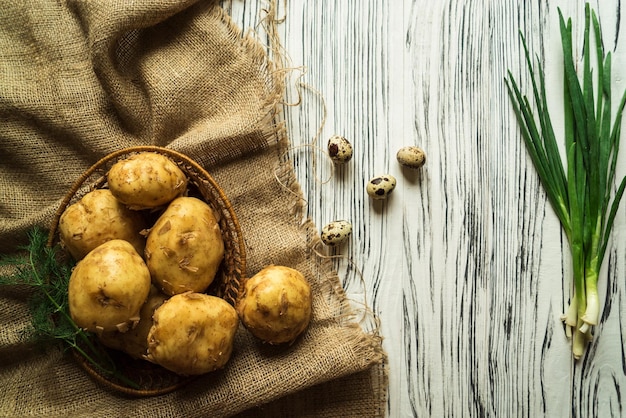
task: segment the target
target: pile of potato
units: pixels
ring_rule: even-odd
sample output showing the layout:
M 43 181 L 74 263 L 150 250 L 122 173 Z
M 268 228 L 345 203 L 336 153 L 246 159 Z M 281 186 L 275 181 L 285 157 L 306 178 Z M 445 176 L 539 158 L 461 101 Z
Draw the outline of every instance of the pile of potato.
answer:
M 225 248 L 218 220 L 210 206 L 202 200 L 188 195 L 188 178 L 176 164 L 164 155 L 152 152 L 142 152 L 115 163 L 107 174 L 107 188 L 93 190 L 65 209 L 59 221 L 60 242 L 77 262 L 70 278 L 68 290 L 70 314 L 78 326 L 95 334 L 105 346 L 125 352 L 135 358 L 148 360 L 180 375 L 199 375 L 224 367 L 233 353 L 234 338 L 240 322 L 255 336 L 269 344 L 291 343 L 307 328 L 311 315 L 311 290 L 307 281 L 299 271 L 283 266 L 268 266 L 246 282 L 234 307 L 223 299 L 204 293 L 214 280 L 224 257 Z

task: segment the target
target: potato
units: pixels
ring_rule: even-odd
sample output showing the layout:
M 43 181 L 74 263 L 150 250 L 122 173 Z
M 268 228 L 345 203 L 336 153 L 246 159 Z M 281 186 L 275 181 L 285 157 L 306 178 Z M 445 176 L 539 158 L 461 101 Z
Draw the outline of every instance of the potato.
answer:
M 89 252 L 101 244 L 112 239 L 122 239 L 130 242 L 139 254 L 143 253 L 146 238 L 139 233 L 146 228 L 144 218 L 138 213 L 130 210 L 117 200 L 108 189 L 98 189 L 90 192 L 85 195 L 77 202 L 67 207 L 60 218 L 58 227 L 61 242 L 75 260 L 80 260 Z
M 118 239 L 105 242 L 86 255 L 82 260 L 78 262 L 71 274 L 68 287 L 69 309 L 71 317 L 78 326 L 89 331 L 99 333 L 116 330 L 125 331 L 131 328 L 139 319 L 139 312 L 149 293 L 151 283 L 149 271 L 143 260 L 130 243 Z
M 167 296 L 158 290 L 155 286 L 151 286 L 150 292 L 146 301 L 141 308 L 139 321 L 135 327 L 126 332 L 122 332 L 118 330 L 104 332 L 98 336 L 99 340 L 106 346 L 124 352 L 134 358 L 141 359 L 147 355 L 148 342 L 147 341 L 148 334 L 153 324 L 153 315 L 155 310 L 167 300 Z
M 108 186 L 115 197 L 131 209 L 136 210 L 159 207 L 165 205 L 185 192 L 187 184 L 187 178 L 180 168 L 171 160 L 162 154 L 150 152 L 136 154 L 115 163 L 107 174 Z
M 151 273 L 153 282 L 166 294 L 173 295 L 188 292 L 204 292 L 213 281 L 224 255 L 224 244 L 218 222 L 210 206 L 195 197 L 179 197 L 173 201 L 155 223 L 148 234 L 145 250 L 146 263 Z
M 310 286 L 300 271 L 284 266 L 270 265 L 260 271 L 245 282 L 243 290 L 236 304 L 236 309 L 243 324 L 253 335 L 265 342 L 272 344 L 278 344 L 292 342 L 306 329 L 310 321 L 312 308 L 312 296 Z
M 197 375 L 207 373 L 224 367 L 230 358 L 233 350 L 234 336 L 238 327 L 239 320 L 235 309 L 223 299 L 205 294 L 189 292 L 171 297 L 156 310 L 153 317 L 154 323 L 150 330 L 148 337 L 148 352 L 147 359 L 169 370 L 181 375 Z

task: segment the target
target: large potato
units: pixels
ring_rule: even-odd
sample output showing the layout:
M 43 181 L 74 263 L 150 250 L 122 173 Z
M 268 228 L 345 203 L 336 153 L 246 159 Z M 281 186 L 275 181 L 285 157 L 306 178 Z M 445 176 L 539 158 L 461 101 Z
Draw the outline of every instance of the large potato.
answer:
M 148 341 L 147 343 L 148 334 L 153 324 L 153 315 L 155 310 L 167 300 L 167 296 L 158 290 L 155 286 L 151 286 L 150 292 L 147 300 L 143 305 L 139 314 L 139 322 L 131 329 L 125 332 L 119 330 L 104 332 L 98 336 L 101 342 L 106 346 L 124 352 L 137 359 L 141 359 L 147 355 Z
M 292 342 L 306 329 L 310 321 L 312 308 L 312 297 L 310 285 L 300 271 L 284 266 L 271 265 L 263 269 L 245 282 L 243 291 L 237 301 L 237 311 L 244 326 L 255 336 L 265 342 L 272 344 L 278 344 Z
M 87 330 L 98 333 L 117 330 L 125 331 L 131 328 L 139 319 L 139 312 L 149 293 L 151 283 L 149 271 L 143 260 L 130 243 L 123 240 L 110 240 L 97 247 L 79 261 L 71 274 L 68 287 L 69 309 L 71 317 L 78 326 Z
M 107 174 L 108 186 L 115 197 L 131 209 L 142 209 L 153 208 L 165 205 L 185 192 L 187 184 L 187 178 L 180 168 L 172 161 L 163 155 L 150 152 L 136 154 L 115 163 Z
M 174 296 L 169 299 L 155 311 L 153 318 L 154 323 L 148 336 L 148 354 L 147 359 L 162 366 L 167 369 L 181 375 L 199 375 L 219 369 L 225 366 L 232 354 L 235 333 L 238 327 L 239 320 L 235 309 L 223 299 L 205 294 L 191 292 Z
M 143 253 L 145 238 L 140 233 L 146 226 L 143 217 L 138 213 L 130 210 L 117 200 L 108 189 L 98 189 L 90 192 L 85 195 L 77 202 L 67 207 L 60 218 L 58 227 L 61 242 L 75 260 L 79 260 L 99 245 L 111 239 L 122 239 L 130 242 L 139 254 Z
M 189 197 L 179 197 L 173 201 L 155 223 L 148 235 L 145 249 L 146 263 L 151 273 L 153 282 L 166 294 L 173 295 L 190 291 L 195 292 L 203 292 L 213 281 L 224 255 L 224 244 L 218 222 L 210 206 L 197 198 Z

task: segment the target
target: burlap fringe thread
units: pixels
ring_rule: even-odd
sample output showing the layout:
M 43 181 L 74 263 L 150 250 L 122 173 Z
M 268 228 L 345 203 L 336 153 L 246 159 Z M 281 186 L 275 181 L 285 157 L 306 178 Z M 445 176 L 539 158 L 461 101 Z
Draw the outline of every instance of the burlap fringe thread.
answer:
M 286 163 L 279 163 L 274 172 L 277 182 L 289 192 L 290 207 L 294 215 L 301 223 L 301 227 L 307 238 L 307 244 L 312 256 L 316 257 L 317 264 L 324 277 L 323 283 L 327 285 L 329 290 L 338 296 L 341 303 L 336 314 L 344 326 L 357 328 L 361 328 L 368 319 L 371 323 L 367 328 L 368 334 L 360 334 L 360 337 L 355 337 L 355 345 L 360 347 L 371 346 L 372 338 L 376 339 L 379 349 L 375 350 L 374 358 L 368 359 L 372 364 L 376 363 L 383 364 L 381 376 L 377 376 L 384 399 L 387 397 L 388 375 L 386 364 L 387 356 L 382 347 L 382 337 L 380 333 L 380 320 L 365 300 L 361 302 L 349 299 L 333 266 L 333 259 L 344 258 L 354 266 L 363 284 L 364 280 L 362 274 L 352 259 L 342 255 L 324 255 L 317 249 L 324 245 L 314 223 L 310 218 L 304 220 L 304 211 L 307 201 L 296 178 L 294 169 L 288 157 L 289 151 L 301 147 L 308 147 L 319 150 L 317 143 L 326 119 L 326 108 L 323 95 L 308 84 L 298 81 L 296 87 L 298 98 L 296 103 L 280 102 L 285 106 L 299 106 L 302 101 L 301 88 L 307 88 L 321 99 L 324 116 L 312 143 L 291 147 L 282 116 L 282 109 L 274 109 L 271 113 L 274 120 L 279 119 L 278 123 L 274 122 L 280 155 L 279 161 L 286 157 Z M 274 73 L 277 79 L 274 84 L 281 87 L 281 98 L 286 84 L 285 79 L 294 71 L 300 71 L 299 81 L 305 73 L 305 67 L 286 66 L 290 60 L 280 41 L 278 33 L 278 25 L 286 20 L 286 0 L 284 0 L 285 13 L 279 20 L 276 16 L 277 0 L 270 0 L 268 8 L 264 9 L 265 15 L 261 22 L 270 41 L 269 49 L 273 55 L 273 62 L 276 63 Z M 353 309 L 353 302 L 362 305 L 363 311 L 361 315 Z M 321 182 L 327 183 L 330 179 Z
M 330 256 L 322 254 L 318 249 L 322 245 L 321 238 L 312 219 L 304 219 L 304 210 L 307 203 L 296 177 L 293 165 L 288 156 L 289 151 L 298 147 L 292 147 L 287 133 L 282 106 L 297 107 L 302 103 L 302 88 L 307 88 L 320 98 L 324 113 L 324 117 L 312 142 L 301 146 L 319 150 L 316 142 L 322 131 L 326 118 L 326 109 L 323 95 L 311 86 L 300 81 L 306 72 L 306 67 L 292 65 L 288 54 L 281 42 L 277 26 L 287 19 L 287 0 L 283 0 L 284 12 L 282 17 L 277 18 L 277 0 L 269 0 L 267 8 L 263 9 L 264 15 L 259 24 L 267 36 L 269 43 L 264 48 L 257 31 L 251 31 L 244 36 L 245 44 L 252 50 L 256 50 L 261 64 L 268 67 L 274 79 L 268 81 L 273 88 L 268 96 L 267 119 L 260 121 L 262 126 L 272 126 L 270 130 L 264 132 L 267 139 L 267 144 L 276 144 L 279 155 L 279 165 L 275 168 L 274 173 L 277 183 L 288 192 L 288 202 L 291 213 L 300 224 L 303 232 L 307 238 L 307 246 L 324 278 L 320 281 L 328 287 L 328 291 L 334 293 L 341 302 L 334 313 L 343 326 L 362 329 L 363 322 L 370 319 L 371 323 L 366 332 L 355 334 L 354 346 L 361 348 L 369 348 L 375 340 L 377 348 L 371 358 L 363 360 L 368 364 L 381 364 L 380 372 L 374 375 L 373 383 L 377 384 L 382 398 L 386 399 L 388 395 L 388 379 L 387 356 L 382 347 L 382 337 L 380 333 L 380 320 L 368 305 L 366 299 L 362 302 L 349 300 L 338 275 L 333 266 L 332 259 L 345 258 L 355 267 L 362 282 L 364 282 L 361 272 L 349 257 L 340 255 Z M 299 98 L 294 104 L 283 100 L 286 90 L 287 80 L 294 72 L 301 72 L 297 78 L 296 89 Z M 224 19 L 232 37 L 241 37 L 241 30 L 224 15 Z M 363 310 L 360 320 L 358 312 L 353 309 L 352 302 L 362 305 Z M 326 183 L 330 178 L 321 182 Z M 385 415 L 381 410 L 380 415 Z
M 326 108 L 323 95 L 310 85 L 300 81 L 306 72 L 306 67 L 291 65 L 291 60 L 281 41 L 278 28 L 287 18 L 287 0 L 283 0 L 283 16 L 277 18 L 278 0 L 269 0 L 258 25 L 266 35 L 268 43 L 263 43 L 257 30 L 250 30 L 244 35 L 241 30 L 227 15 L 225 10 L 221 9 L 222 20 L 229 31 L 229 36 L 234 40 L 243 38 L 244 45 L 252 51 L 259 61 L 259 65 L 269 69 L 268 73 L 274 76 L 267 80 L 270 88 L 264 113 L 267 117 L 259 122 L 259 126 L 270 126 L 262 132 L 269 145 L 276 144 L 280 162 L 285 157 L 285 163 L 279 163 L 274 172 L 277 183 L 289 192 L 289 205 L 292 215 L 301 223 L 301 227 L 308 240 L 308 247 L 312 255 L 316 257 L 318 267 L 323 274 L 330 291 L 339 296 L 342 302 L 336 313 L 344 325 L 359 328 L 369 318 L 372 324 L 368 332 L 370 336 L 376 339 L 380 348 L 372 362 L 386 363 L 386 354 L 382 348 L 380 330 L 380 320 L 365 302 L 353 301 L 348 298 L 343 288 L 339 277 L 332 265 L 332 260 L 340 258 L 348 260 L 355 268 L 362 282 L 364 282 L 362 275 L 353 260 L 346 256 L 340 255 L 329 256 L 321 253 L 318 248 L 323 245 L 315 224 L 311 219 L 304 219 L 304 211 L 307 201 L 296 178 L 294 168 L 288 157 L 289 151 L 301 147 L 307 147 L 318 149 L 317 140 L 321 134 L 326 118 Z M 312 143 L 292 147 L 287 132 L 282 106 L 297 107 L 302 103 L 302 88 L 308 89 L 321 99 L 324 116 Z M 286 80 L 295 72 L 299 72 L 295 86 L 298 93 L 298 99 L 294 104 L 284 100 L 287 85 Z M 359 321 L 359 314 L 353 310 L 353 302 L 363 306 L 363 312 Z M 382 378 L 386 397 L 387 371 L 385 366 Z M 359 338 L 358 344 L 367 345 L 371 344 L 370 338 Z M 330 179 L 321 182 L 327 183 Z

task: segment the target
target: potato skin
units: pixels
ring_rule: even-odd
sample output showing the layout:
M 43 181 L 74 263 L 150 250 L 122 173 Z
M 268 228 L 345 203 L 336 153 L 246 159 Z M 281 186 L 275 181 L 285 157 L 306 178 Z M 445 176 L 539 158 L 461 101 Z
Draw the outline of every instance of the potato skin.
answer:
M 131 243 L 139 254 L 143 253 L 146 239 L 139 233 L 146 228 L 145 220 L 140 214 L 129 209 L 116 199 L 109 189 L 97 189 L 86 194 L 77 202 L 67 207 L 59 219 L 59 231 L 61 244 L 65 247 L 75 260 L 80 260 L 89 252 L 101 244 L 112 239 L 122 239 Z
M 256 337 L 269 344 L 279 344 L 293 342 L 307 327 L 311 319 L 312 305 L 312 296 L 310 286 L 300 271 L 284 266 L 269 265 L 260 271 L 245 282 L 243 291 L 237 301 L 236 308 L 242 323 Z
M 181 375 L 197 375 L 207 373 L 224 367 L 232 355 L 235 334 L 239 324 L 239 320 L 235 309 L 223 299 L 205 294 L 189 292 L 171 297 L 156 310 L 153 317 L 154 323 L 148 335 L 148 354 L 147 359 L 169 370 Z
M 119 330 L 104 332 L 98 336 L 99 340 L 106 346 L 126 353 L 136 359 L 143 359 L 147 354 L 148 342 L 147 340 L 148 334 L 153 324 L 153 315 L 155 310 L 167 300 L 167 296 L 158 290 L 155 286 L 151 286 L 150 292 L 147 300 L 140 309 L 139 318 L 139 322 L 133 327 L 125 332 Z
M 131 209 L 136 210 L 159 207 L 165 205 L 185 192 L 187 184 L 187 178 L 180 168 L 166 156 L 151 152 L 143 152 L 119 161 L 114 164 L 107 174 L 108 186 L 115 197 Z
M 195 197 L 179 197 L 173 201 L 155 223 L 148 234 L 145 250 L 146 263 L 151 273 L 153 282 L 167 295 L 173 295 L 188 292 L 204 292 L 213 281 L 224 255 L 224 244 L 219 225 L 215 216 L 209 205 Z
M 122 329 L 127 329 L 139 320 L 139 312 L 149 293 L 151 284 L 149 271 L 143 260 L 130 243 L 123 240 L 110 240 L 98 246 L 77 263 L 70 277 L 68 288 L 69 308 L 70 314 L 75 323 L 81 328 L 97 333 Z

